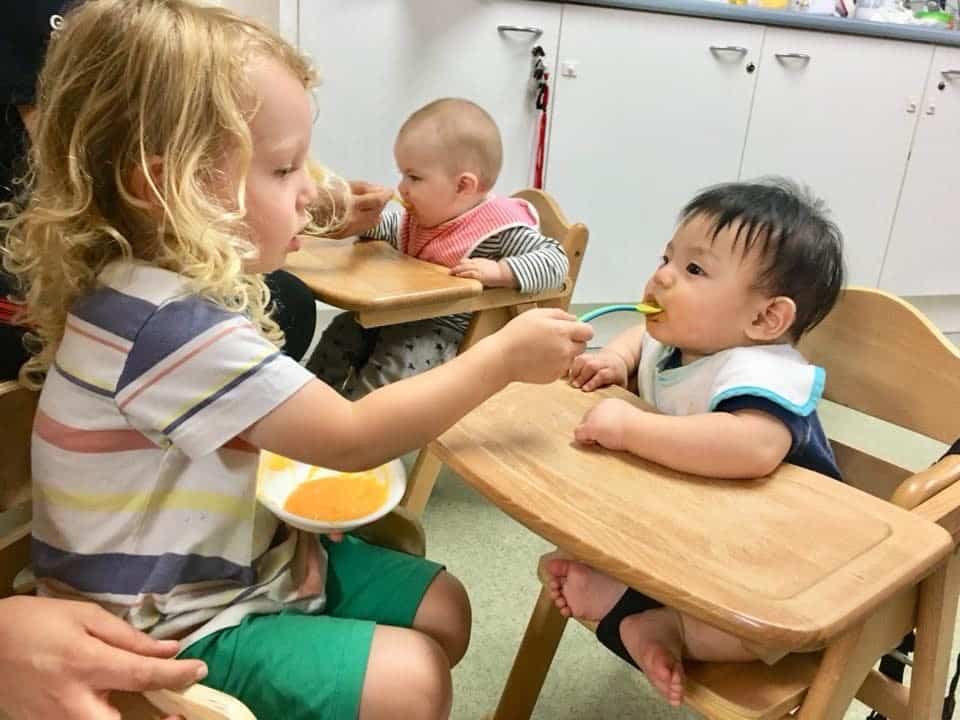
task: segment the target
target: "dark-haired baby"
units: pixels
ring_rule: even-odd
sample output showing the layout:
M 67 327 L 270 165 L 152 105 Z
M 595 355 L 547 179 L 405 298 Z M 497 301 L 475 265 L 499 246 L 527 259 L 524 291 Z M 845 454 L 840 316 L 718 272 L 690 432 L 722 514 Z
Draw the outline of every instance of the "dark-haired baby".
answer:
M 725 184 L 702 191 L 682 210 L 676 230 L 644 292 L 644 301 L 658 304 L 663 311 L 621 334 L 598 353 L 577 357 L 570 370 L 570 384 L 587 392 L 611 384 L 630 386 L 635 377 L 639 395 L 659 412 L 645 412 L 622 400 L 605 399 L 589 411 L 575 430 L 576 441 L 626 451 L 677 470 L 717 478 L 753 478 L 765 476 L 785 461 L 840 479 L 836 463 L 815 411 L 824 387 L 824 370 L 808 363 L 793 345 L 829 313 L 843 286 L 842 237 L 817 200 L 785 179 L 759 182 Z M 597 636 L 606 646 L 644 671 L 653 686 L 672 704 L 680 705 L 684 692 L 683 657 L 709 661 L 748 661 L 758 658 L 735 637 L 674 610 L 581 563 L 558 555 L 547 562 L 553 598 L 564 614 L 599 621 Z

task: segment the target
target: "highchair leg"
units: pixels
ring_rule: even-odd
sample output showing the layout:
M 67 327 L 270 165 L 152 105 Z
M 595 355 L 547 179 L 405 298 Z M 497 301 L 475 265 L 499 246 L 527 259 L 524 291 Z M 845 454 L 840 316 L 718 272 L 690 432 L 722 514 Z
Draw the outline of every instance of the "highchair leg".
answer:
M 460 354 L 482 339 L 501 329 L 514 315 L 509 307 L 498 307 L 479 310 L 473 313 L 470 324 L 458 349 Z
M 797 720 L 841 720 L 879 657 L 897 645 L 899 641 L 912 627 L 915 616 L 917 588 L 912 586 L 901 591 L 886 601 L 861 623 L 850 628 L 833 639 L 824 650 L 821 662 L 797 715 Z
M 400 504 L 417 515 L 421 515 L 429 499 L 442 465 L 441 461 L 425 447 L 419 453 L 408 480 L 406 493 Z M 502 328 L 512 317 L 510 307 L 498 307 L 478 311 L 474 313 L 467 331 L 458 349 L 461 353 L 477 342 Z
M 406 492 L 401 502 L 402 506 L 417 516 L 421 516 L 436 482 L 437 478 L 442 467 L 442 463 L 438 457 L 430 451 L 427 446 L 420 450 L 407 482 Z
M 937 719 L 941 718 L 950 660 L 960 584 L 960 561 L 955 553 L 920 585 L 917 613 L 916 641 L 910 682 L 908 711 L 905 717 L 909 720 L 920 720 Z
M 799 720 L 841 720 L 876 659 L 876 656 L 867 657 L 860 649 L 864 629 L 862 625 L 850 629 L 834 640 L 825 650 L 821 664 L 797 716 Z
M 528 720 L 532 713 L 568 620 L 559 612 L 546 587 L 542 587 L 535 606 L 511 669 L 498 705 L 492 720 Z

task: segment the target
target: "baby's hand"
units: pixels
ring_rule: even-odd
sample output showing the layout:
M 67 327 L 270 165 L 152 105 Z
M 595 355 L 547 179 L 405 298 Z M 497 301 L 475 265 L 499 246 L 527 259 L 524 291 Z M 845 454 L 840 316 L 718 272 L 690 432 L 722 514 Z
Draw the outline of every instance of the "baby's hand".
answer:
M 577 442 L 585 444 L 596 444 L 611 450 L 625 450 L 624 429 L 630 416 L 641 411 L 624 400 L 608 398 L 603 400 L 586 413 L 574 431 L 574 437 Z
M 559 309 L 532 309 L 521 314 L 510 322 L 500 331 L 490 338 L 501 344 L 499 355 L 506 365 L 510 380 L 533 383 L 548 383 L 565 376 L 573 359 L 582 352 L 593 335 L 593 330 L 588 324 L 577 322 L 575 317 Z
M 479 280 L 486 287 L 514 287 L 516 283 L 513 273 L 505 261 L 497 261 L 480 258 L 470 258 L 461 261 L 449 271 L 454 276 Z
M 610 385 L 618 385 L 626 387 L 628 383 L 628 368 L 623 358 L 615 352 L 608 350 L 600 350 L 599 352 L 581 355 L 574 359 L 568 374 L 569 381 L 572 386 L 587 392 Z

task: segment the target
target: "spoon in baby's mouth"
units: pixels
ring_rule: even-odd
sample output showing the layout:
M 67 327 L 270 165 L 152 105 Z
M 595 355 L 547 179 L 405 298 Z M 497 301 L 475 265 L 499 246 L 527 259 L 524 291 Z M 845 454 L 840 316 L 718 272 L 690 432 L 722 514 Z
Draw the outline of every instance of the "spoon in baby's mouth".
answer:
M 402 205 L 404 208 L 409 210 L 411 206 L 406 200 L 404 200 L 399 191 L 395 191 L 391 199 Z
M 596 318 L 609 313 L 625 311 L 630 312 L 638 312 L 645 315 L 651 315 L 663 312 L 663 309 L 654 303 L 650 302 L 644 302 L 633 305 L 627 304 L 616 304 L 600 307 L 586 313 L 579 317 L 579 321 L 584 322 L 588 322 Z

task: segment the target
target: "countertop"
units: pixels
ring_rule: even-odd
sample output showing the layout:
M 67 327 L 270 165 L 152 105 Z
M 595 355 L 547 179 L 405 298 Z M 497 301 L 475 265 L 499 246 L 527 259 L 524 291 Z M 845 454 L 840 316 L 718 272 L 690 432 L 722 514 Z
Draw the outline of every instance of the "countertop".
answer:
M 582 0 L 570 4 L 629 9 L 718 19 L 848 34 L 960 47 L 960 31 L 944 30 L 923 26 L 861 20 L 786 10 L 775 10 L 746 6 L 741 6 L 707 0 Z M 568 0 L 547 0 L 555 3 Z

